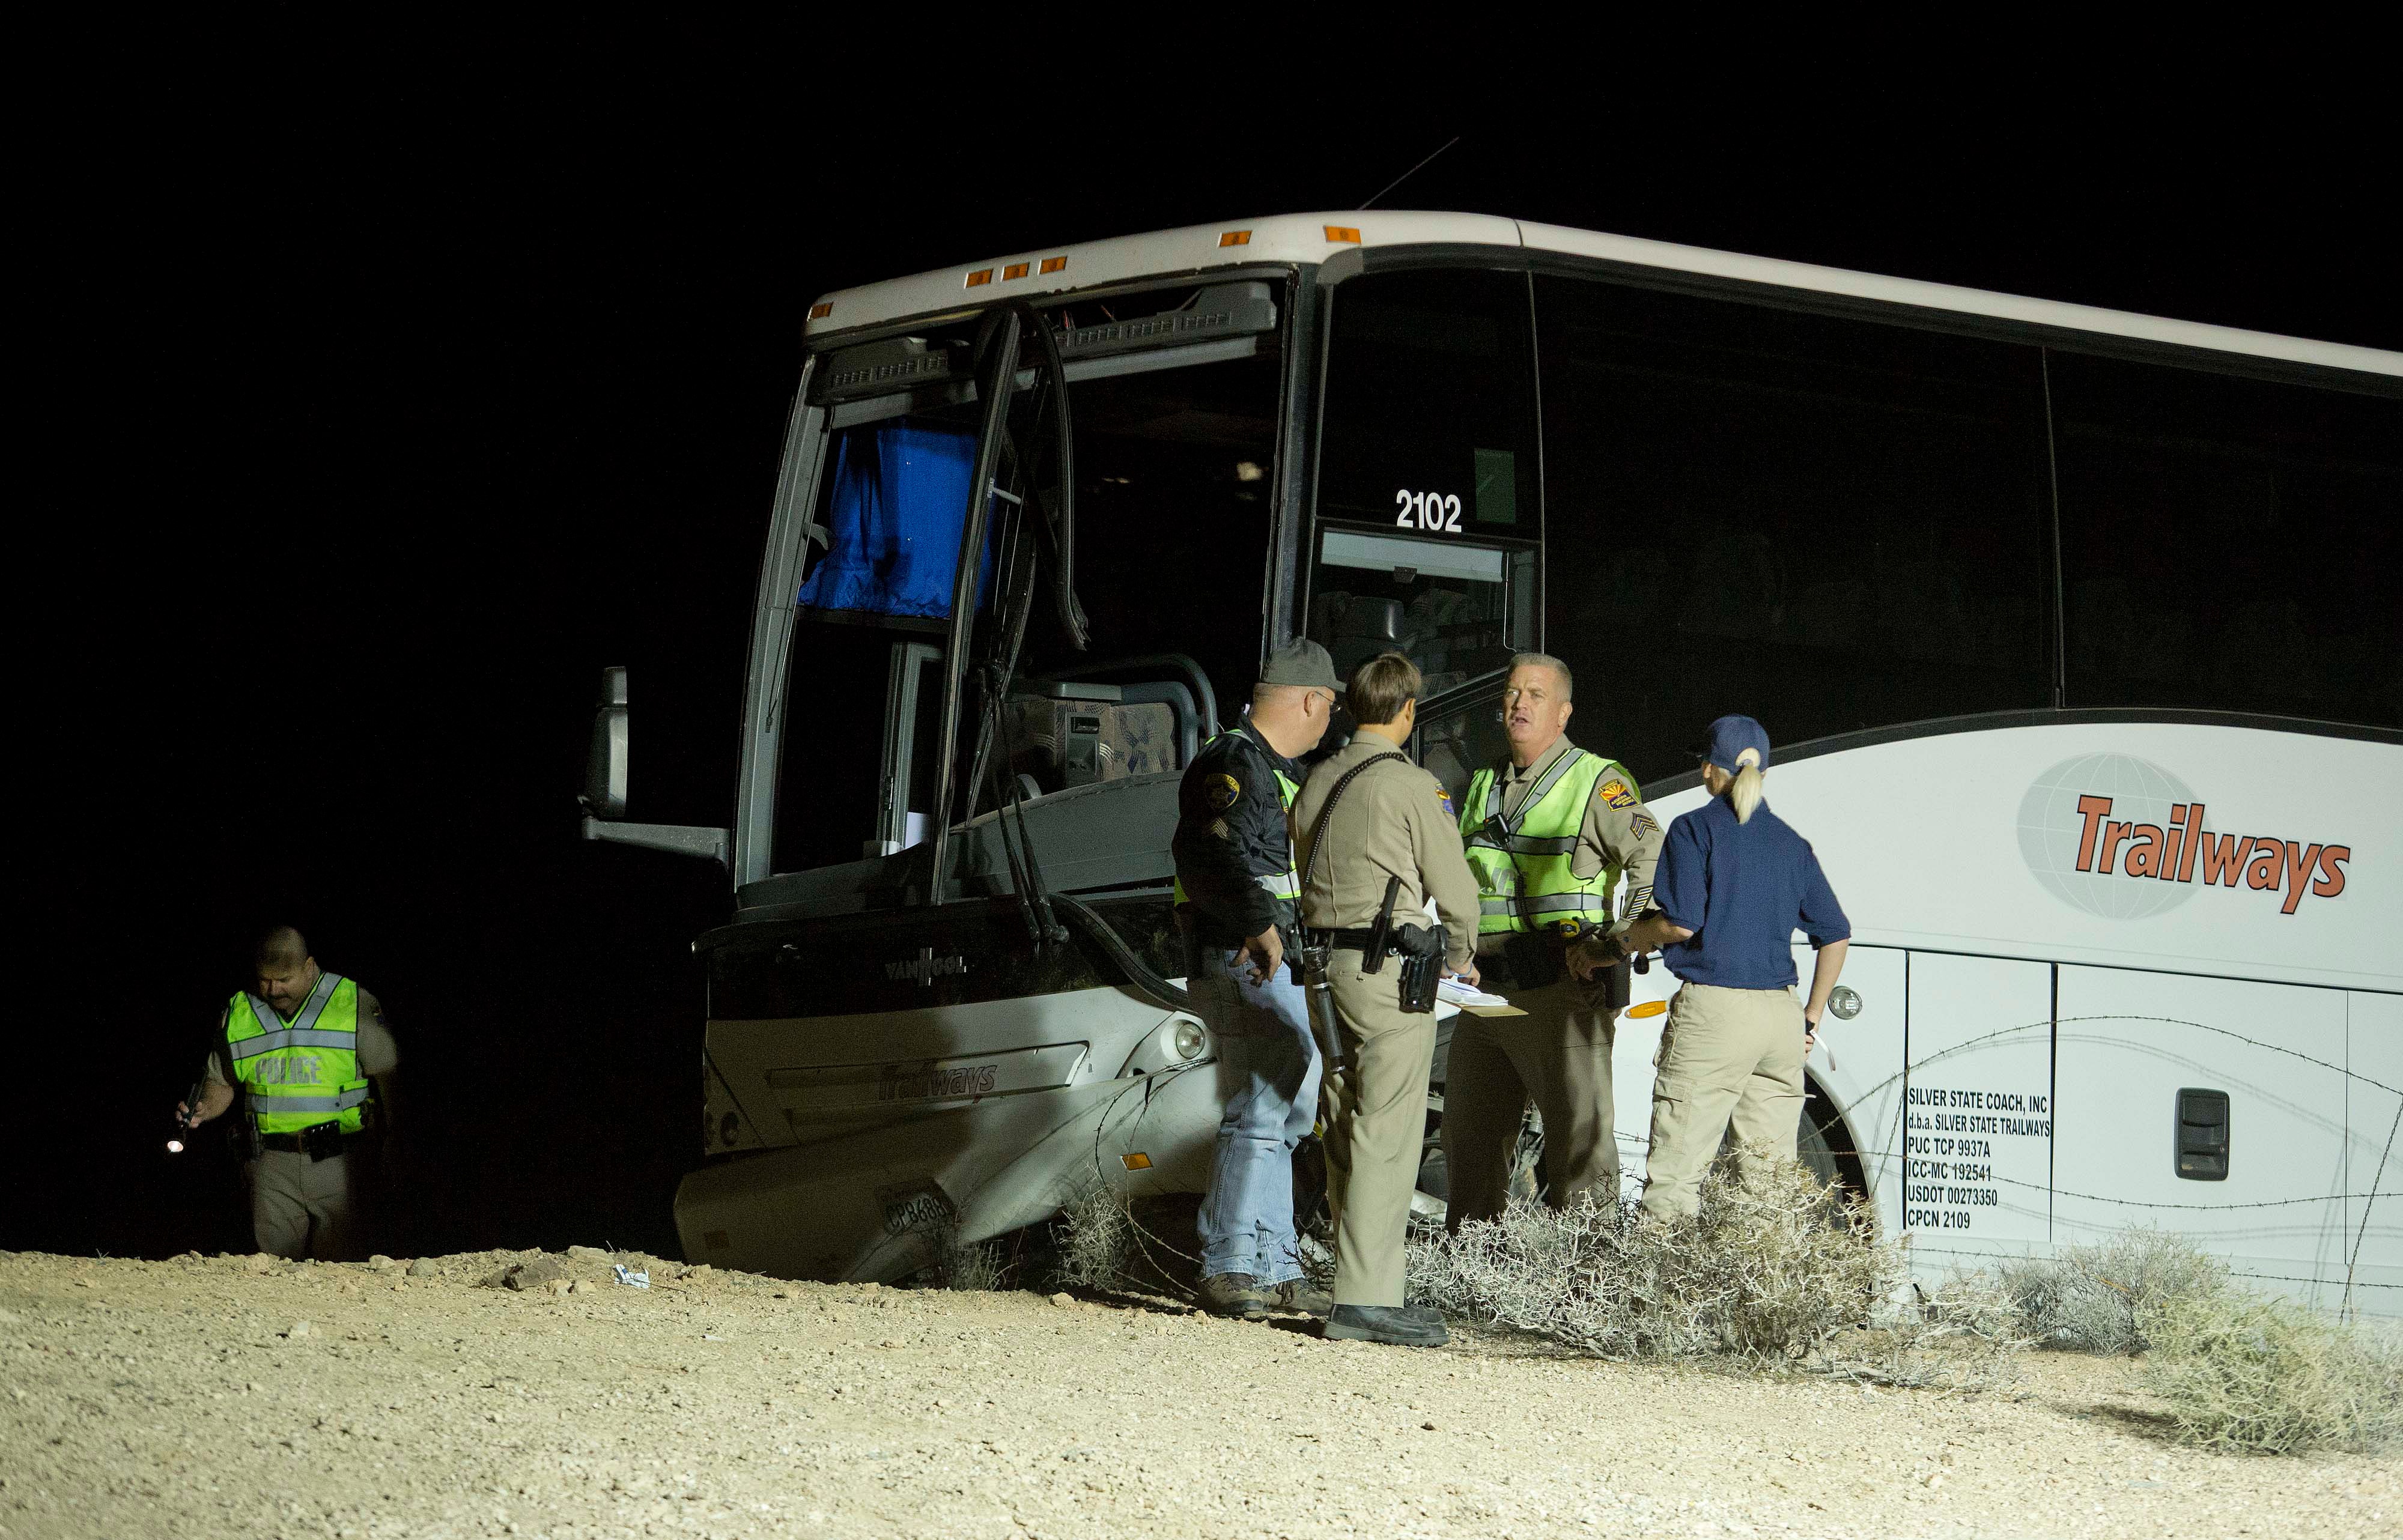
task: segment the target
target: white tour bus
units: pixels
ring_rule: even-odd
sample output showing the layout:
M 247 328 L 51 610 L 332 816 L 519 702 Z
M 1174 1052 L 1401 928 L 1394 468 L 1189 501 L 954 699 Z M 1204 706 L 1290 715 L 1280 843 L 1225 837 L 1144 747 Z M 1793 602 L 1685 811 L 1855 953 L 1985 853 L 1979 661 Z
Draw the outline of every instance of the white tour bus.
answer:
M 1039 1221 L 1098 1183 L 1133 1196 L 1199 1189 L 1219 1103 L 1214 1050 L 1180 988 L 1168 850 L 1179 769 L 1238 710 L 1265 650 L 1298 633 L 1322 640 L 1341 668 L 1398 646 L 1426 672 L 1414 753 L 1455 789 L 1502 751 L 1496 697 L 1514 651 L 1555 652 L 1577 671 L 1576 741 L 1625 760 L 1666 816 L 1699 801 L 1691 748 L 1711 717 L 1748 712 L 1774 735 L 1770 802 L 1813 841 L 1855 927 L 1851 959 L 1811 1076 L 1804 1145 L 1931 1269 L 2081 1242 L 2144 1222 L 2192 1236 L 2245 1276 L 2330 1306 L 2403 1314 L 2402 639 L 2393 590 L 2403 518 L 2403 356 L 1477 215 L 1370 213 L 1267 218 L 1021 253 L 832 294 L 815 304 L 758 586 L 732 828 L 626 824 L 624 673 L 611 670 L 596 730 L 588 835 L 715 856 L 731 868 L 733 918 L 708 936 L 702 1165 L 682 1184 L 676 1219 L 691 1257 L 793 1276 L 897 1278 L 926 1265 L 944 1237 L 974 1241 Z M 1631 1184 L 1640 1182 L 1665 969 L 1652 969 L 1617 1037 L 1618 1122 Z M 1438 1058 L 1423 1206 L 1440 1204 Z

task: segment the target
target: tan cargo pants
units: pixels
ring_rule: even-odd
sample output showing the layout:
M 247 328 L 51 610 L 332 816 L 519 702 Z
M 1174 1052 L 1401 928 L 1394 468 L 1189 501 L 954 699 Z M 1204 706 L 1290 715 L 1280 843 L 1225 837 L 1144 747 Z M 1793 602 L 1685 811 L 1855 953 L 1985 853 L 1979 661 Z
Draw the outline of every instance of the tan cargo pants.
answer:
M 1616 1025 L 1614 1014 L 1594 1008 L 1576 978 L 1565 977 L 1539 990 L 1506 992 L 1525 1017 L 1482 1018 L 1465 1013 L 1455 1019 L 1447 1066 L 1440 1135 L 1446 1161 L 1447 1228 L 1455 1231 L 1465 1220 L 1496 1218 L 1507 1206 L 1511 1164 L 1525 1106 L 1532 1098 L 1543 1119 L 1546 1202 L 1561 1208 L 1591 1190 L 1616 1202 L 1621 1172 L 1615 1131 L 1611 1059 Z
M 314 1161 L 298 1151 L 264 1150 L 247 1164 L 256 1242 L 261 1252 L 295 1259 L 312 1256 L 319 1260 L 349 1260 L 353 1213 L 349 1156 L 340 1155 Z
M 1666 1219 L 1695 1214 L 1701 1180 L 1729 1130 L 1740 1143 L 1761 1145 L 1790 1160 L 1796 1154 L 1803 1100 L 1804 1020 L 1795 990 L 1746 990 L 1687 983 L 1674 995 L 1656 1061 L 1647 1179 L 1641 1204 L 1646 1217 Z
M 1426 1101 L 1436 1034 L 1434 1014 L 1404 1013 L 1399 1006 L 1396 960 L 1389 957 L 1377 974 L 1362 975 L 1358 950 L 1335 950 L 1327 967 L 1330 991 L 1343 1029 L 1350 1065 L 1342 1077 L 1329 1076 L 1326 1086 L 1327 1195 L 1336 1232 L 1335 1302 L 1341 1305 L 1398 1307 L 1405 1303 L 1404 1240 L 1424 1144 Z

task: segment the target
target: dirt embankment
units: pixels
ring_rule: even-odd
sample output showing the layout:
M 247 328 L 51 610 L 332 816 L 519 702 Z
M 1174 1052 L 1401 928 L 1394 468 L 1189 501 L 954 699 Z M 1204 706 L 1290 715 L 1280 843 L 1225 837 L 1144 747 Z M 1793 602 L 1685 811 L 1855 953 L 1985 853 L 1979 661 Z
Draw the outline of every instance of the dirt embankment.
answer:
M 623 1256 L 653 1276 L 647 1291 L 616 1283 L 610 1258 L 580 1249 L 524 1291 L 477 1285 L 536 1254 L 488 1254 L 384 1267 L 294 1265 L 250 1257 L 130 1262 L 0 1254 L 0 1535 L 25 1536 L 529 1536 L 711 1535 L 1207 1536 L 1663 1534 L 2396 1536 L 2403 1533 L 2403 1464 L 2355 1456 L 2242 1461 L 2183 1451 L 2161 1441 L 2127 1365 L 2039 1353 L 2011 1390 L 1963 1396 L 1573 1361 L 1505 1340 L 1467 1340 L 1436 1353 L 1322 1342 L 1298 1326 L 1219 1323 L 1172 1305 L 787 1283 Z

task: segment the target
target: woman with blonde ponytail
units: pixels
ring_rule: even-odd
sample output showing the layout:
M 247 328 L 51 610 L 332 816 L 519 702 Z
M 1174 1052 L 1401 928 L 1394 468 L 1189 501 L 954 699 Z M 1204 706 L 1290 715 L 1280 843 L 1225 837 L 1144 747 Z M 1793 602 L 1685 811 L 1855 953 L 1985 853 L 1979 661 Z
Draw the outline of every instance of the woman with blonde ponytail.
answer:
M 1649 1218 L 1671 1219 L 1695 1214 L 1701 1178 L 1731 1126 L 1739 1143 L 1788 1160 L 1795 1158 L 1804 1096 L 1803 1063 L 1842 967 L 1851 928 L 1807 840 L 1769 809 L 1763 796 L 1771 746 L 1765 729 L 1749 716 L 1729 715 L 1714 722 L 1700 759 L 1709 802 L 1671 824 L 1656 870 L 1652 910 L 1627 933 L 1623 945 L 1632 953 L 1657 946 L 1682 985 L 1673 998 L 1658 1058 L 1644 1211 Z M 1799 929 L 1818 950 L 1809 1001 L 1798 1000 L 1791 937 Z
M 1738 763 L 1731 783 L 1724 791 L 1739 824 L 1747 824 L 1760 803 L 1763 794 L 1763 775 L 1759 761 L 1761 756 L 1757 749 L 1748 746 L 1737 751 Z M 1710 780 L 1708 771 L 1718 767 L 1705 766 L 1705 780 Z M 1716 794 L 1721 788 L 1712 787 Z

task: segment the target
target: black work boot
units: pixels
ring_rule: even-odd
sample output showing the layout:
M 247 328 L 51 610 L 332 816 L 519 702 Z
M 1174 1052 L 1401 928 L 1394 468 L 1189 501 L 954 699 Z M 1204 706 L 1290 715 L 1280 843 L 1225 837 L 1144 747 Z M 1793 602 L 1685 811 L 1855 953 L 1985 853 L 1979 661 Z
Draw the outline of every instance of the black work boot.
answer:
M 1274 1297 L 1257 1285 L 1255 1276 L 1247 1273 L 1225 1273 L 1203 1278 L 1201 1286 L 1202 1300 L 1205 1309 L 1216 1315 L 1252 1321 L 1264 1319 L 1271 1311 Z
M 1434 1347 L 1448 1343 L 1448 1333 L 1439 1319 L 1428 1319 L 1430 1312 L 1405 1307 L 1359 1306 L 1337 1304 L 1323 1327 L 1323 1336 L 1329 1339 L 1373 1341 L 1394 1345 Z

